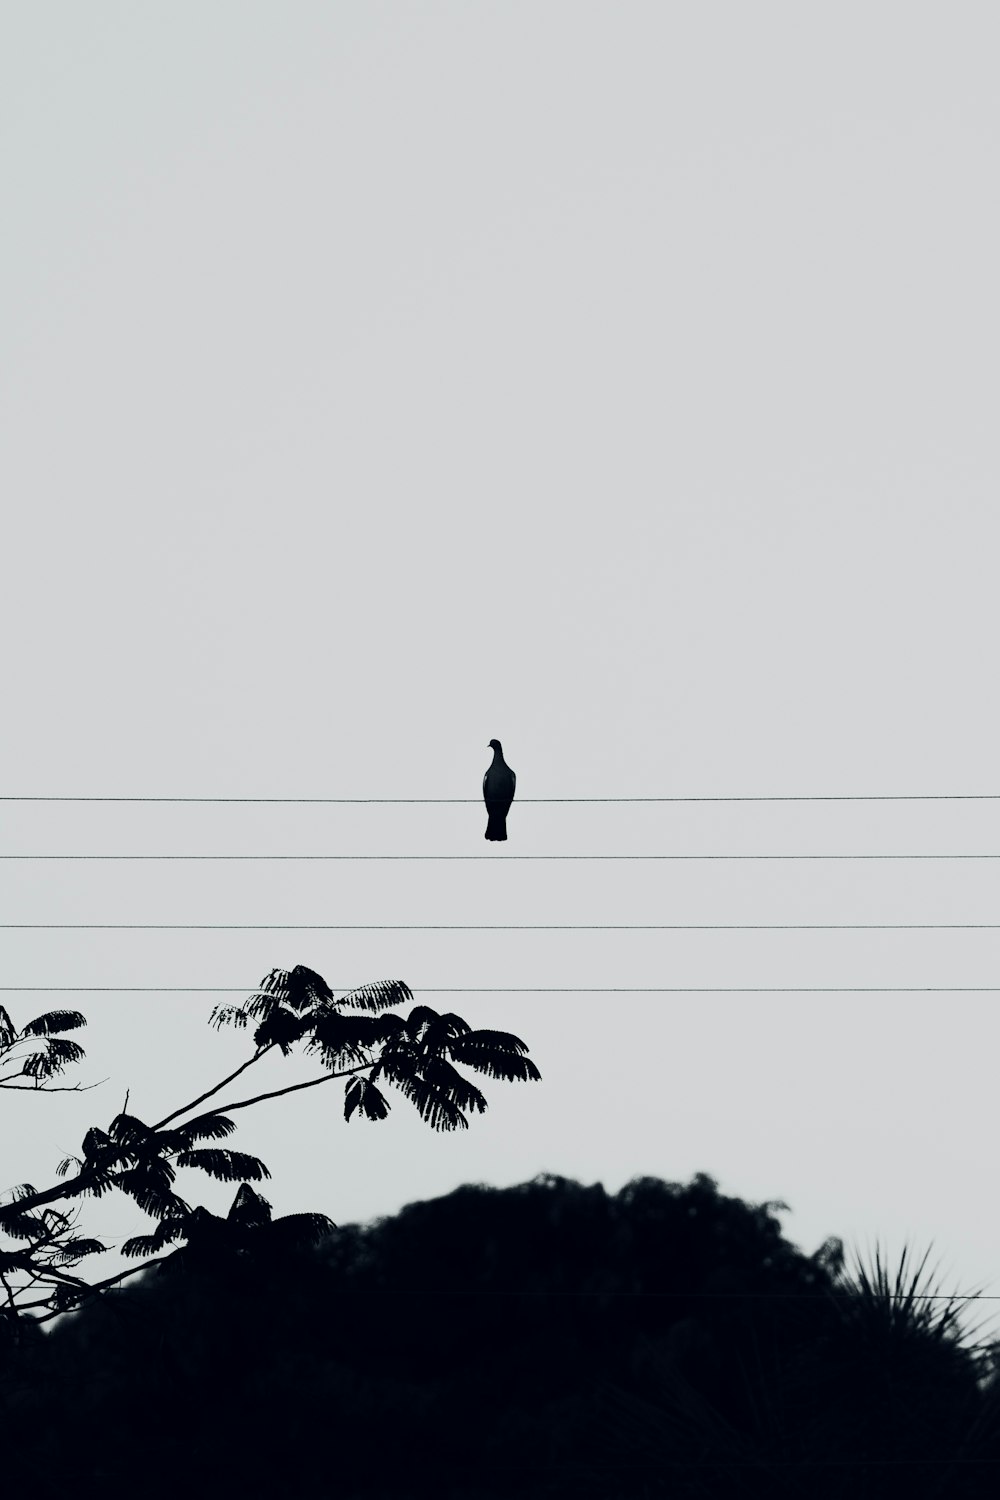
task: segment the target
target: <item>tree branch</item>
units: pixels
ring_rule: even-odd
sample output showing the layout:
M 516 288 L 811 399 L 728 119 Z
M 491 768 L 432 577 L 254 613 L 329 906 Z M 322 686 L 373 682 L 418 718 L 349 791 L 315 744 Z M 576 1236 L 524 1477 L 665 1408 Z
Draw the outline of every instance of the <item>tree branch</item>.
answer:
M 268 1052 L 276 1043 L 272 1042 L 261 1048 L 250 1058 L 242 1064 L 236 1070 L 207 1091 L 186 1105 L 177 1109 L 151 1127 L 154 1131 L 159 1130 L 179 1116 L 198 1106 L 228 1084 L 233 1081 Z
M 102 1281 L 95 1283 L 81 1283 L 81 1290 L 88 1297 L 113 1286 L 127 1278 L 158 1265 L 166 1257 L 159 1257 L 130 1268 Z M 64 1309 L 51 1312 L 34 1320 L 38 1324 L 50 1321 L 56 1317 L 65 1316 L 76 1309 Z M 36 1306 L 49 1306 L 48 1299 L 29 1305 Z
M 339 1072 L 325 1074 L 303 1083 L 289 1086 L 237 1102 L 219 1106 L 219 1112 L 225 1114 L 273 1098 L 319 1085 L 337 1078 L 342 1078 L 374 1066 L 375 1059 L 365 1062 Z
M 21 1085 L 5 1081 L 0 1078 L 0 1087 L 15 1091 L 39 1093 L 43 1092 L 47 1093 L 51 1092 L 72 1091 L 76 1092 L 87 1091 L 100 1086 L 109 1080 L 107 1078 L 91 1085 L 83 1085 L 79 1084 L 70 1086 L 47 1085 L 43 1083 L 31 1085 Z M 21 1074 L 8 1075 L 14 1078 L 27 1075 Z

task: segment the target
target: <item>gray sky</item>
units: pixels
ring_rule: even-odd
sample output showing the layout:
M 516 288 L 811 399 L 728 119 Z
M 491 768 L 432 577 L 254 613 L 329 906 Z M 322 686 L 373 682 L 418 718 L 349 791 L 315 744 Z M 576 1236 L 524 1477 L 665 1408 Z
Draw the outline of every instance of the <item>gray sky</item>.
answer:
M 9 3 L 0 17 L 0 409 L 3 479 L 4 793 L 45 795 L 477 797 L 492 735 L 502 739 L 522 797 L 1000 793 L 991 660 L 996 631 L 998 321 L 997 10 L 991 3 L 441 3 Z M 341 1083 L 244 1113 L 235 1145 L 265 1156 L 276 1213 L 318 1208 L 347 1223 L 477 1180 L 509 1185 L 546 1170 L 617 1188 L 637 1173 L 681 1181 L 704 1169 L 742 1198 L 787 1200 L 786 1234 L 809 1252 L 826 1236 L 937 1248 L 948 1290 L 994 1279 L 1000 1240 L 993 1204 L 995 996 L 987 994 L 426 995 L 417 998 L 524 1037 L 545 1078 L 539 1086 L 485 1084 L 490 1111 L 461 1136 L 433 1134 L 401 1098 L 385 1124 L 343 1123 Z M 0 863 L 6 922 L 455 923 L 985 922 L 996 920 L 999 864 L 987 861 L 504 863 L 503 854 L 1000 852 L 1000 802 L 539 806 L 514 806 L 505 847 L 485 844 L 483 807 L 0 805 L 5 853 L 477 854 L 475 863 Z M 413 986 L 1000 985 L 996 932 L 2 932 L 4 984 L 245 986 L 302 961 L 339 986 L 398 976 Z M 50 1182 L 57 1159 L 123 1104 L 149 1120 L 193 1096 L 245 1056 L 246 1038 L 206 1027 L 214 995 L 6 995 L 18 1023 L 57 1003 L 85 1010 L 88 1095 L 0 1099 L 6 1149 L 0 1185 Z M 121 1237 L 150 1227 L 119 1198 L 88 1209 L 87 1224 Z M 310 1076 L 306 1066 L 269 1060 L 263 1086 Z

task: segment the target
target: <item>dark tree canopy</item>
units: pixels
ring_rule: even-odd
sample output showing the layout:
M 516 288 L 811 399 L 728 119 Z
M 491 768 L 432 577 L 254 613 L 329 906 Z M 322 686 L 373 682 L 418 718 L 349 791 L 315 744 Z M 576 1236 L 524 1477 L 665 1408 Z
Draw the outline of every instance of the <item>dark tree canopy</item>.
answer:
M 582 1496 L 586 1500 L 691 1495 L 928 1496 L 977 1416 L 988 1422 L 991 1408 L 977 1381 L 981 1368 L 950 1326 L 897 1309 L 894 1321 L 844 1279 L 839 1241 L 806 1255 L 784 1239 L 772 1205 L 751 1205 L 719 1193 L 712 1179 L 701 1174 L 684 1186 L 641 1177 L 615 1195 L 553 1176 L 503 1190 L 471 1185 L 374 1223 L 259 1244 L 249 1256 L 189 1237 L 182 1254 L 65 1320 L 21 1357 L 24 1390 L 7 1401 L 23 1446 L 44 1445 L 50 1472 L 74 1471 L 102 1493 L 176 1494 L 177 1476 L 163 1456 L 174 1451 L 217 1494 L 333 1494 L 368 1499 Z M 957 1471 L 962 1496 L 988 1495 L 971 1467 Z M 263 1227 L 271 1221 L 250 1188 L 243 1209 Z M 900 1470 L 883 1461 L 903 1455 L 912 1460 L 899 1491 Z M 979 1438 L 965 1450 L 973 1456 L 1000 1452 Z M 96 1439 L 114 1412 L 114 1440 Z

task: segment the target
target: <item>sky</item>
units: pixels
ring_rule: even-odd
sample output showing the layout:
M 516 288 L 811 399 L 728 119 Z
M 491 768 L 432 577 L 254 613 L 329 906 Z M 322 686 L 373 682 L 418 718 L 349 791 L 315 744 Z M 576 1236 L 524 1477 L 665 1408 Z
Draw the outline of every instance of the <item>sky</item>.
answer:
M 490 1109 L 455 1136 L 432 1132 L 401 1097 L 385 1123 L 344 1122 L 339 1082 L 242 1112 L 234 1145 L 265 1158 L 275 1213 L 321 1210 L 340 1223 L 364 1221 L 471 1181 L 507 1186 L 546 1171 L 617 1189 L 639 1174 L 682 1183 L 701 1170 L 747 1201 L 782 1200 L 784 1234 L 809 1253 L 831 1234 L 860 1249 L 932 1246 L 943 1290 L 1000 1289 L 1000 1228 L 994 1206 L 996 994 L 956 988 L 1000 986 L 1000 931 L 790 931 L 779 924 L 988 923 L 999 920 L 997 860 L 567 860 L 564 855 L 1000 854 L 995 700 L 1000 216 L 995 60 L 1000 21 L 992 3 L 592 0 L 364 1 L 8 1 L 0 15 L 0 456 L 4 497 L 2 794 L 8 797 L 386 798 L 403 805 L 0 802 L 0 853 L 366 855 L 365 861 L 0 860 L 3 1000 L 18 1024 L 55 1005 L 85 1012 L 83 1094 L 0 1098 L 1 1186 L 51 1183 L 56 1163 L 123 1106 L 150 1121 L 194 1097 L 248 1055 L 247 1035 L 208 1027 L 211 1005 L 252 991 L 269 969 L 307 963 L 336 988 L 399 977 L 426 1003 L 524 1038 L 542 1083 L 483 1083 Z M 486 844 L 480 786 L 495 735 L 519 779 L 506 845 Z M 765 931 L 402 931 L 402 925 L 772 924 Z M 152 1225 L 120 1196 L 87 1207 L 84 1225 L 115 1243 Z M 529 799 L 926 796 L 984 800 L 596 803 Z M 57 923 L 239 924 L 241 931 L 60 931 Z M 315 1075 L 305 1062 L 267 1058 L 252 1092 Z M 220 1211 L 232 1192 L 191 1173 L 179 1191 Z

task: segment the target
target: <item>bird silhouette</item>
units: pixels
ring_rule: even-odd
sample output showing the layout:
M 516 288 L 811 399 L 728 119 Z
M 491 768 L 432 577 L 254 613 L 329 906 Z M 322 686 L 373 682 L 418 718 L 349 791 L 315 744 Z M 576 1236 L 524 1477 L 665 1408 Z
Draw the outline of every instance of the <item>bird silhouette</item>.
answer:
M 515 772 L 504 762 L 501 743 L 496 739 L 491 739 L 489 746 L 494 752 L 493 762 L 484 775 L 483 786 L 483 795 L 488 815 L 488 822 L 485 838 L 491 841 L 503 841 L 507 839 L 506 816 L 514 798 L 516 782 Z

